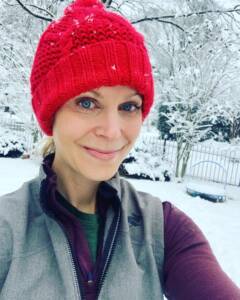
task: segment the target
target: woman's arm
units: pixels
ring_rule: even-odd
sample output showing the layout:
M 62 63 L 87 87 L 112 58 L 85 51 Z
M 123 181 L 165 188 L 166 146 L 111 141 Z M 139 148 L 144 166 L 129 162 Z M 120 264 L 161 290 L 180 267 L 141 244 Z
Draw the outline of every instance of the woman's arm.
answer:
M 208 242 L 199 228 L 187 215 L 168 202 L 163 202 L 164 213 L 165 255 L 164 272 L 165 294 L 168 299 L 173 300 L 240 300 L 240 290 L 222 270 L 213 253 Z

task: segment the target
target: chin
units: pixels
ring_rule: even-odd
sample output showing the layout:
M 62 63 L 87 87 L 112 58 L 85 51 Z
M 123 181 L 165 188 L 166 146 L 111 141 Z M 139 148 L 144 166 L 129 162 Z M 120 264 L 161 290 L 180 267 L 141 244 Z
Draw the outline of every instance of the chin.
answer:
M 110 170 L 105 170 L 97 171 L 96 173 L 96 169 L 94 172 L 90 172 L 89 174 L 86 174 L 89 179 L 93 181 L 101 182 L 102 181 L 106 181 L 110 179 L 117 173 L 118 169 L 117 167 L 116 169 Z

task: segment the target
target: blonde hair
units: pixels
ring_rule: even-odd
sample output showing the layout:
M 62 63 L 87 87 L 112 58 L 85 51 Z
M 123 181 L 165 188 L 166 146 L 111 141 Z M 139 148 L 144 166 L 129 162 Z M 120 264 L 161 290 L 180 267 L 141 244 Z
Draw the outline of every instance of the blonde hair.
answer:
M 55 145 L 54 141 L 52 137 L 45 137 L 43 141 L 42 140 L 42 144 L 40 152 L 43 158 L 47 156 L 48 154 L 55 153 Z

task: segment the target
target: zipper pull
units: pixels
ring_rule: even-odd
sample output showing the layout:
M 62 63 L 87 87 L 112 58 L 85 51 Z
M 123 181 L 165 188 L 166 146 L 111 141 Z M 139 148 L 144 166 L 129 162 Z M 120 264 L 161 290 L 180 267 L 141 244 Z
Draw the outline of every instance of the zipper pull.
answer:
M 88 286 L 92 286 L 94 283 L 93 276 L 91 272 L 88 272 L 87 275 L 88 279 L 87 277 L 87 284 Z

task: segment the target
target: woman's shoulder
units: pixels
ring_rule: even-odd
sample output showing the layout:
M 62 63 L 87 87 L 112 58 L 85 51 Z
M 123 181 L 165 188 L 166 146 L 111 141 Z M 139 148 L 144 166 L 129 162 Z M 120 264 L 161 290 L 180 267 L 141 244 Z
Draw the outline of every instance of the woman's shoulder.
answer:
M 202 241 L 207 242 L 201 230 L 193 220 L 183 211 L 177 207 L 171 202 L 162 200 L 158 197 L 150 193 L 146 192 L 140 191 L 128 180 L 121 178 L 121 192 L 126 201 L 123 201 L 129 205 L 135 205 L 143 211 L 148 213 L 157 218 L 163 219 L 163 226 L 164 230 L 165 244 L 166 248 L 172 248 L 174 243 L 176 247 L 176 239 L 181 244 L 184 239 L 188 236 L 190 240 L 193 239 L 197 241 L 201 240 Z
M 164 222 L 165 232 L 166 236 L 169 237 L 169 241 L 172 236 L 176 237 L 176 234 L 180 236 L 181 235 L 185 236 L 187 233 L 191 236 L 194 235 L 200 237 L 204 236 L 203 235 L 199 227 L 187 213 L 177 207 L 172 203 L 168 201 L 165 201 L 162 203 L 163 207 Z
M 39 196 L 39 189 L 38 178 L 34 178 L 24 183 L 16 190 L 1 196 L 0 197 L 0 219 L 10 221 L 10 220 L 17 221 L 22 220 L 23 216 L 29 213 L 29 210 L 35 210 L 33 209 L 39 210 L 39 206 L 35 204 L 39 201 L 36 201 Z
M 0 197 L 0 245 L 1 243 L 0 252 L 0 257 L 2 265 L 6 264 L 6 262 L 11 260 L 13 248 L 14 240 L 16 236 L 19 236 L 19 231 L 21 231 L 21 221 L 23 217 L 23 210 L 26 205 L 27 185 L 23 184 L 21 187 L 14 191 L 1 196 Z
M 159 197 L 148 192 L 143 191 L 138 189 L 128 180 L 122 177 L 120 179 L 121 195 L 129 201 L 129 199 L 137 200 L 140 204 L 140 205 L 158 207 L 162 209 L 164 218 L 164 224 L 167 229 L 171 230 L 175 227 L 177 228 L 180 224 L 185 226 L 180 227 L 183 229 L 183 227 L 196 226 L 192 219 L 184 212 L 177 207 L 170 201 L 165 201 Z

